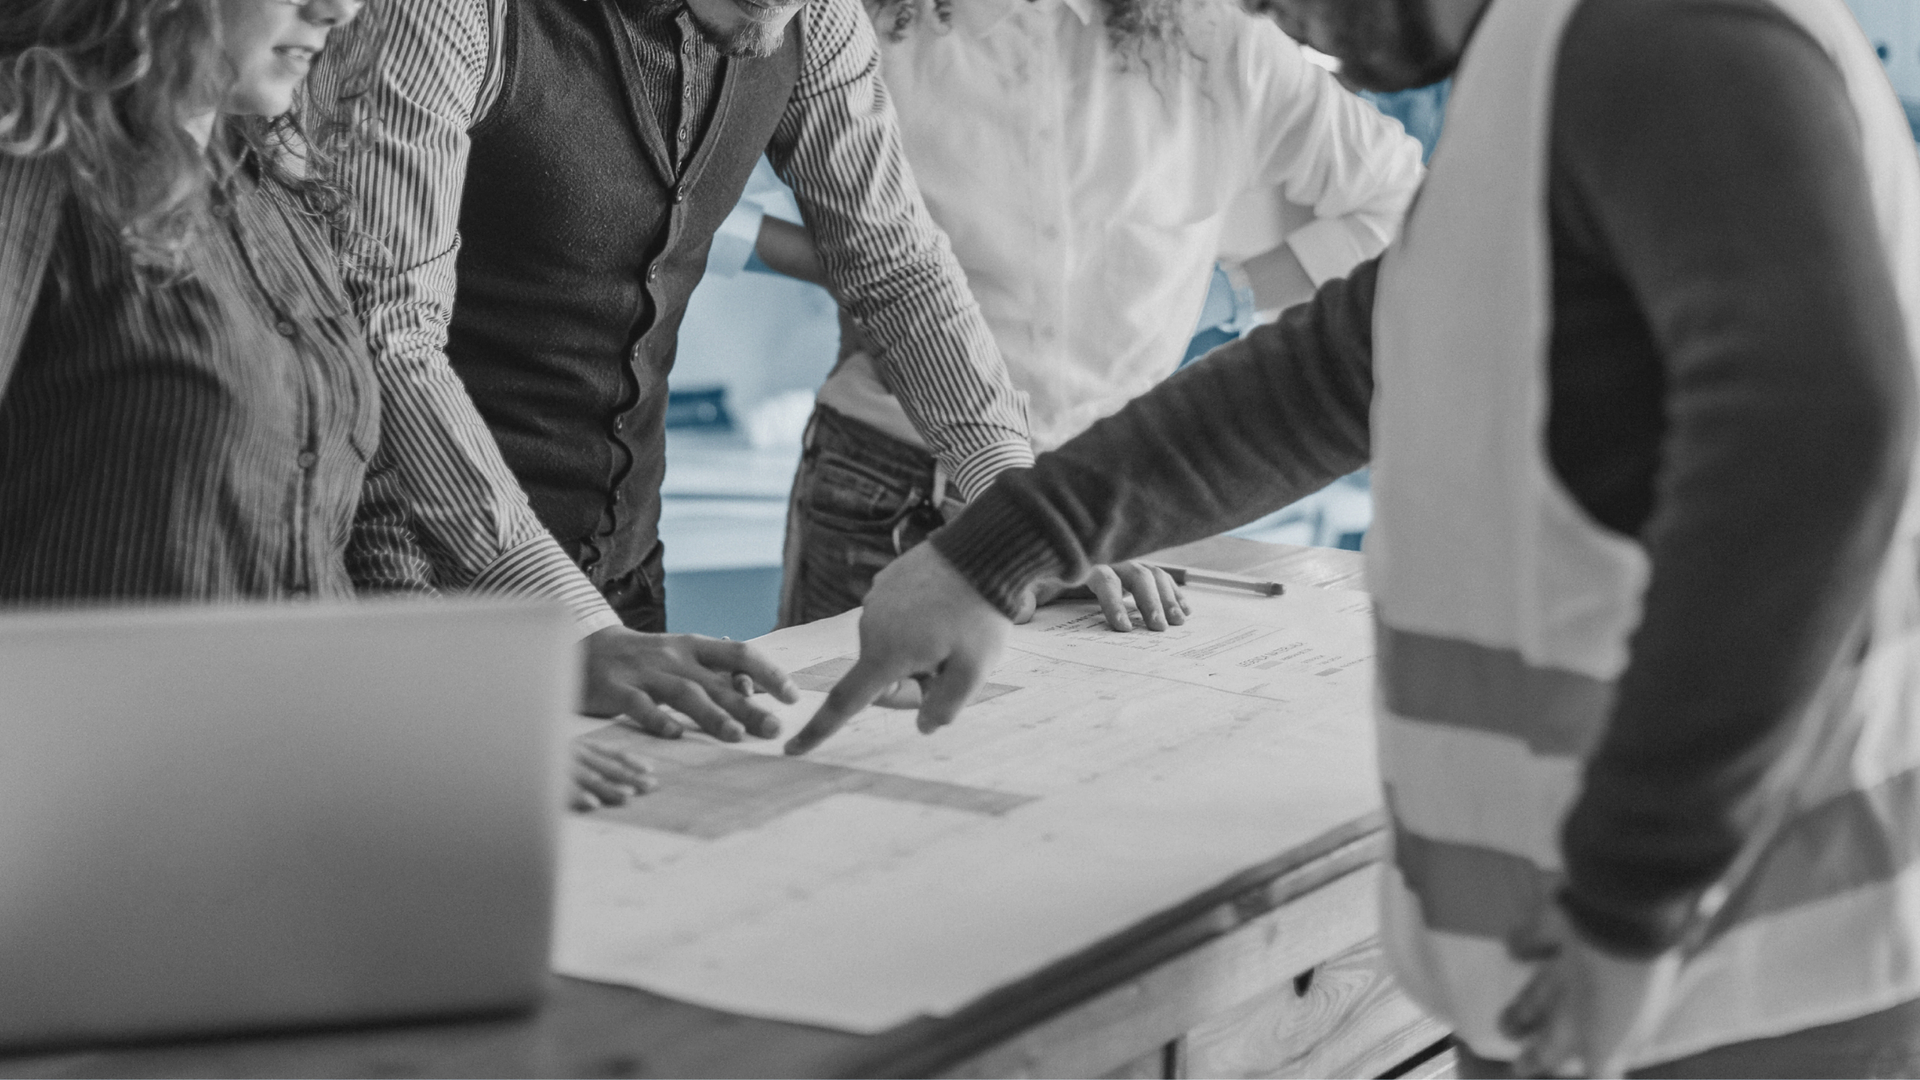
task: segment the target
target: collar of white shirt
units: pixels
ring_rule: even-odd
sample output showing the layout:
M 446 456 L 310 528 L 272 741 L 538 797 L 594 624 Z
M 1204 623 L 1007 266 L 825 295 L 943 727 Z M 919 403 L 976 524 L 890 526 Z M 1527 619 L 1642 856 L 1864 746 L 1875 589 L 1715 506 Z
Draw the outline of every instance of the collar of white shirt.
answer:
M 1098 0 L 958 0 L 954 6 L 954 21 L 973 33 L 982 34 L 997 26 L 1019 5 L 1031 4 L 1037 6 L 1061 3 L 1074 13 L 1084 25 L 1092 25 L 1102 17 L 1096 8 Z

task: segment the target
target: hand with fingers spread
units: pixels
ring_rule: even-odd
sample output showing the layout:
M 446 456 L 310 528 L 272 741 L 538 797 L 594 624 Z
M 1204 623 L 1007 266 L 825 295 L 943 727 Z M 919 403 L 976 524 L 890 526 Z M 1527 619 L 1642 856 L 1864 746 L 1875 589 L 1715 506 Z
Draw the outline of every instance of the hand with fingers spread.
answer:
M 652 791 L 657 785 L 651 766 L 645 759 L 630 751 L 605 747 L 585 740 L 572 743 L 570 807 L 579 812 L 624 804 L 629 798 Z
M 729 742 L 739 741 L 746 733 L 768 739 L 780 733 L 779 721 L 749 698 L 756 688 L 791 704 L 799 699 L 797 689 L 787 674 L 749 644 L 683 634 L 648 634 L 613 626 L 595 633 L 586 640 L 586 673 L 581 710 L 585 715 L 603 717 L 625 716 L 632 725 L 658 737 L 677 738 L 684 732 L 683 724 L 666 710 L 677 710 L 715 738 Z
M 1159 567 L 1135 561 L 1094 565 L 1085 584 L 1077 586 L 1038 585 L 1031 595 L 1032 603 L 1024 607 L 1014 620 L 1017 625 L 1030 621 L 1039 606 L 1061 598 L 1091 598 L 1097 600 L 1111 628 L 1121 632 L 1132 631 L 1134 623 L 1127 610 L 1127 598 L 1132 596 L 1141 624 L 1152 631 L 1163 631 L 1170 625 L 1182 625 L 1191 611 L 1182 591 L 1167 572 Z
M 1514 957 L 1538 963 L 1532 978 L 1500 1016 L 1501 1032 L 1523 1046 L 1512 1075 L 1550 1077 L 1624 1077 L 1630 1056 L 1649 1039 L 1667 1011 L 1680 968 L 1679 953 L 1671 951 L 1646 959 L 1613 955 L 1584 940 L 1557 903 L 1546 903 L 1537 922 L 1508 943 Z
M 918 680 L 921 689 L 918 726 L 926 734 L 952 721 L 986 677 L 1005 646 L 1012 622 L 982 597 L 929 543 L 913 548 L 879 573 L 867 598 L 860 622 L 860 655 L 856 664 L 834 687 L 807 726 L 785 746 L 788 754 L 804 754 L 820 744 L 854 716 L 905 680 Z

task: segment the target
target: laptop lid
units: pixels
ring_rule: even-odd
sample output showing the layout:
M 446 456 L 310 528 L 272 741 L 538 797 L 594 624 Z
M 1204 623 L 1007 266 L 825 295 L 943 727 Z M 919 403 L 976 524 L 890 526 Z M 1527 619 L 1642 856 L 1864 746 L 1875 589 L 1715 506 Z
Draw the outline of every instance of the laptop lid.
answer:
M 0 616 L 0 1045 L 46 1045 L 493 1011 L 536 1000 L 547 965 L 555 834 L 562 803 L 562 723 L 577 701 L 577 631 L 565 610 L 539 603 L 467 601 L 319 605 L 123 609 Z

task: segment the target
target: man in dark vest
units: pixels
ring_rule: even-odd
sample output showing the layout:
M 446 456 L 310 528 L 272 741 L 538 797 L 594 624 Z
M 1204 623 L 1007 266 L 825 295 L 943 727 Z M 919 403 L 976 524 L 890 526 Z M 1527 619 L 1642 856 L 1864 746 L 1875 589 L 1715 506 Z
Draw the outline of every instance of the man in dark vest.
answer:
M 979 493 L 1002 469 L 1032 464 L 1025 410 L 944 238 L 927 216 L 902 154 L 869 20 L 857 0 L 406 0 L 381 6 L 385 67 L 366 97 L 375 126 L 346 169 L 365 229 L 388 248 L 377 269 L 358 268 L 349 279 L 381 373 L 387 445 L 414 450 L 382 493 L 418 544 L 412 553 L 443 587 L 559 598 L 571 602 L 589 639 L 588 711 L 628 716 L 657 735 L 679 734 L 670 705 L 721 738 L 776 734 L 777 724 L 741 691 L 791 691 L 784 676 L 746 646 L 664 633 L 662 549 L 657 536 L 667 382 L 685 303 L 701 276 L 710 243 L 763 151 L 794 189 L 838 296 L 883 356 L 887 376 L 961 496 Z

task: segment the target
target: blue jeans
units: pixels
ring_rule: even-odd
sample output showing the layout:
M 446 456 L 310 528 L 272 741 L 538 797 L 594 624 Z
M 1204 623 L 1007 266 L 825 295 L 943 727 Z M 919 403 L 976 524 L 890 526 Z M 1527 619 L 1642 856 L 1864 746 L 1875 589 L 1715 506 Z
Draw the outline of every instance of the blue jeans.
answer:
M 829 617 L 860 606 L 878 571 L 942 525 L 957 503 L 934 504 L 937 482 L 935 461 L 929 453 L 819 405 L 807 429 L 803 453 L 791 494 L 784 553 L 779 626 L 790 626 Z
M 667 631 L 664 575 L 663 544 L 657 541 L 640 565 L 628 573 L 606 580 L 600 587 L 603 596 L 627 628 L 642 632 L 659 633 Z M 579 542 L 563 542 L 562 546 L 577 563 L 581 560 L 583 547 Z

